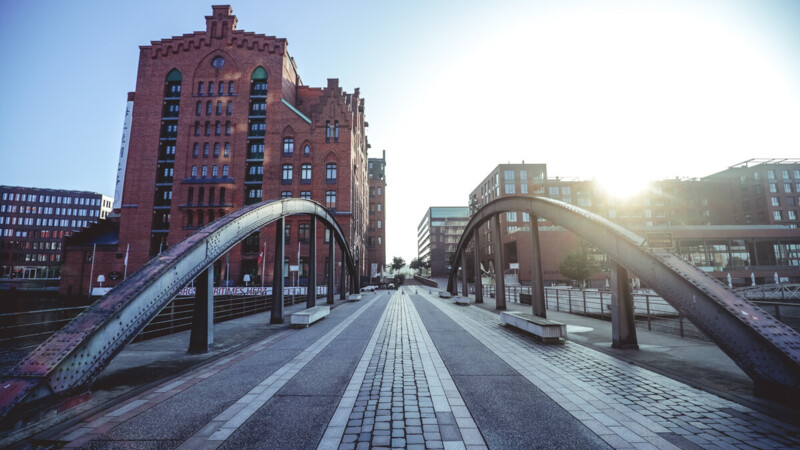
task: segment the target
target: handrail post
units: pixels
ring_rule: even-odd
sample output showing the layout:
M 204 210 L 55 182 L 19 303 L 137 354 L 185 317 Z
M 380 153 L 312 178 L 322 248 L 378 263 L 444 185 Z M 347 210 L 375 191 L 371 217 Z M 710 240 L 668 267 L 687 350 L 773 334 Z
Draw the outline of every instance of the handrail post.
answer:
M 310 215 L 310 233 L 309 254 L 308 258 L 309 264 L 309 269 L 307 287 L 307 301 L 306 307 L 309 308 L 316 306 L 316 289 L 317 281 L 316 277 L 317 255 L 316 249 L 317 231 L 317 221 L 314 215 Z

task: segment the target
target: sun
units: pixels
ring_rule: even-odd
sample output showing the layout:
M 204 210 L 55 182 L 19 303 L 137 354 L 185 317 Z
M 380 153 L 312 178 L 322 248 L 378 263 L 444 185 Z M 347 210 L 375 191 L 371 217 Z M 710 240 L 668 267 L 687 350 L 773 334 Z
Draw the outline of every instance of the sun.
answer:
M 626 174 L 615 176 L 604 176 L 597 179 L 598 184 L 603 190 L 608 197 L 619 199 L 629 199 L 645 191 L 649 186 L 651 181 L 643 176 L 638 176 L 634 174 L 626 173 Z

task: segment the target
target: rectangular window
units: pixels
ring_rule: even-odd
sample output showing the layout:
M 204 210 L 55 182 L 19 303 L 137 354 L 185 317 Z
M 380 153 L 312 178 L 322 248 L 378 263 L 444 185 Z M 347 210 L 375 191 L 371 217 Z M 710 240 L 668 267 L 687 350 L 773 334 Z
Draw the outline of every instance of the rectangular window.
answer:
M 214 165 L 212 168 L 212 177 L 217 177 L 218 175 L 218 166 Z
M 790 211 L 787 211 L 787 219 L 790 220 L 797 220 L 796 211 L 792 210 L 788 210 Z
M 792 192 L 791 183 L 784 183 L 784 192 L 786 193 L 790 193 Z
M 220 145 L 219 143 L 215 143 L 214 146 L 214 154 L 213 152 L 214 157 L 219 157 L 220 153 Z
M 300 196 L 301 199 L 311 199 L 311 192 L 309 191 L 301 191 Z
M 505 184 L 505 193 L 508 194 L 515 194 L 515 184 L 511 183 L 512 184 Z
M 336 191 L 326 191 L 326 207 L 331 208 L 331 209 L 336 208 Z
M 382 206 L 379 202 L 377 205 L 377 211 L 380 212 L 382 211 Z
M 771 205 L 774 206 L 780 206 L 780 204 L 779 197 L 771 197 Z
M 290 184 L 292 181 L 293 166 L 290 164 L 284 164 L 282 167 L 282 180 L 283 184 Z
M 284 138 L 283 143 L 283 155 L 286 156 L 291 156 L 293 153 L 294 143 L 294 139 L 292 138 Z
M 380 229 L 382 228 L 382 222 L 383 221 L 379 220 L 377 222 L 377 228 Z
M 232 81 L 230 81 L 228 85 L 228 93 L 229 95 L 233 95 L 234 93 L 234 82 Z
M 209 143 L 204 143 L 203 152 L 203 157 L 206 158 L 209 156 Z
M 228 165 L 223 165 L 223 169 L 222 176 L 224 177 L 228 177 L 229 171 Z
M 516 222 L 517 220 L 517 213 L 512 211 L 513 212 L 507 212 L 506 215 L 506 221 L 510 223 L 512 222 Z
M 334 163 L 330 163 L 326 165 L 326 182 L 335 182 L 337 178 L 337 165 Z
M 789 179 L 789 170 L 782 170 L 782 178 L 785 179 Z
M 523 194 L 528 194 L 528 186 L 526 183 L 522 183 L 520 186 L 520 193 Z
M 777 183 L 771 183 L 769 184 L 770 188 L 770 192 L 773 193 L 777 193 Z
M 223 156 L 225 157 L 229 157 L 230 151 L 230 143 L 228 142 L 226 142 L 224 148 L 224 152 Z
M 530 213 L 524 212 L 522 212 L 522 221 L 525 222 L 529 222 L 531 221 L 530 217 Z
M 549 187 L 549 195 L 551 196 L 555 196 L 559 195 L 559 187 Z
M 194 178 L 197 176 L 197 166 L 195 165 L 196 166 L 192 166 L 191 173 L 191 177 Z
M 504 179 L 507 180 L 514 180 L 514 171 L 512 170 L 504 170 Z
M 281 194 L 281 198 L 283 199 L 292 198 L 291 191 L 282 191 Z
M 205 166 L 202 166 L 202 177 L 206 177 L 208 173 L 207 166 L 203 165 Z

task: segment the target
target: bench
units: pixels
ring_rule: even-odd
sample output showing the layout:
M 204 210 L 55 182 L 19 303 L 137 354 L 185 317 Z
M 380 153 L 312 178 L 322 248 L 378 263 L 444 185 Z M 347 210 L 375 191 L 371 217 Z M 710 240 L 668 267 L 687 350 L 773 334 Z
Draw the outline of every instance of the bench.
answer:
M 291 315 L 291 326 L 296 327 L 307 327 L 313 323 L 324 318 L 330 314 L 330 306 L 316 306 L 314 307 L 299 311 Z
M 452 294 L 450 292 L 446 291 L 439 291 L 439 297 L 442 298 L 452 298 Z
M 453 301 L 456 305 L 467 306 L 469 305 L 469 298 L 460 296 L 455 296 L 454 298 L 453 296 Z
M 515 327 L 539 337 L 545 343 L 563 343 L 567 336 L 566 324 L 549 320 L 528 313 L 514 312 L 501 312 L 501 320 L 504 324 Z
M 361 298 L 361 294 L 350 294 L 348 298 L 348 301 L 360 301 L 362 297 Z

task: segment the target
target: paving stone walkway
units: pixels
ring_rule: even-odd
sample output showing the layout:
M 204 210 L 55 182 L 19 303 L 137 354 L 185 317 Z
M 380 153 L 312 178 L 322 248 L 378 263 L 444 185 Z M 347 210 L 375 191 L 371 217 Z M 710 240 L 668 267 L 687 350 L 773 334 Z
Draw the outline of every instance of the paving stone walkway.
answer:
M 383 317 L 342 400 L 319 448 L 340 450 L 379 448 L 438 449 L 486 449 L 485 444 L 454 383 L 435 348 L 407 294 L 401 290 L 393 296 Z
M 800 448 L 800 429 L 746 407 L 681 383 L 643 368 L 620 361 L 612 357 L 568 341 L 562 346 L 549 346 L 540 344 L 527 335 L 501 325 L 498 315 L 474 306 L 457 306 L 420 290 L 421 296 L 456 322 L 498 356 L 614 448 Z
M 67 447 L 104 448 L 317 448 L 325 450 L 382 448 L 437 449 L 531 448 L 538 447 L 669 449 L 678 448 L 800 448 L 800 429 L 790 424 L 567 340 L 564 345 L 543 345 L 528 335 L 500 325 L 498 314 L 475 306 L 458 306 L 421 289 L 402 288 L 398 291 L 367 294 L 361 302 L 338 304 L 329 317 L 307 329 L 276 328 L 268 337 L 170 378 L 123 401 L 37 436 L 44 444 Z

